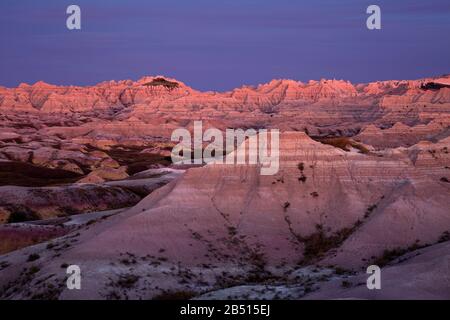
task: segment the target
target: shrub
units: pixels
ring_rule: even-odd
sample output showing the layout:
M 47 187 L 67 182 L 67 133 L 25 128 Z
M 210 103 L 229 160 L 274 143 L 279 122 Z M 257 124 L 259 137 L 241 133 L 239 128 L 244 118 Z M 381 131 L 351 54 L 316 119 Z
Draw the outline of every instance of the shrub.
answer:
M 153 300 L 188 300 L 196 296 L 196 293 L 192 291 L 184 290 L 179 290 L 177 291 L 165 291 L 153 297 Z
M 438 241 L 439 243 L 443 242 L 450 241 L 450 231 L 447 231 L 443 233 L 440 237 Z
M 364 217 L 364 218 L 368 218 L 373 211 L 378 207 L 376 206 L 378 205 L 374 204 L 370 206 L 366 209 L 366 211 Z
M 374 260 L 373 263 L 374 264 L 379 266 L 382 267 L 386 265 L 393 260 L 407 253 L 424 247 L 423 245 L 419 245 L 418 240 L 415 243 L 410 246 L 406 248 L 398 248 L 390 249 L 392 250 L 386 249 L 384 250 L 382 255 Z
M 97 222 L 99 220 L 95 219 L 93 219 L 89 220 L 86 224 L 86 226 L 92 225 L 93 224 Z
M 133 287 L 139 279 L 139 276 L 138 276 L 131 274 L 122 274 L 124 275 L 120 275 L 118 280 L 116 283 L 116 285 L 120 287 L 129 289 Z
M 28 257 L 27 262 L 31 262 L 39 259 L 40 257 L 40 255 L 38 254 L 32 253 L 34 254 L 30 254 Z
M 6 261 L 2 261 L 1 263 L 0 261 L 0 271 L 10 266 L 10 263 Z
M 50 242 L 49 242 L 46 247 L 46 249 L 53 249 L 56 245 L 54 243 Z
M 249 260 L 250 262 L 257 271 L 261 271 L 265 270 L 267 263 L 264 256 L 261 252 L 255 251 L 251 251 L 250 255 L 249 256 Z
M 235 227 L 231 226 L 228 227 L 228 232 L 230 236 L 235 236 L 237 233 L 237 229 Z
M 354 230 L 354 228 L 344 228 L 329 236 L 326 235 L 321 224 L 316 226 L 317 231 L 309 236 L 304 238 L 300 236 L 298 239 L 304 243 L 304 262 L 309 262 L 314 259 L 322 256 L 331 249 L 339 247 L 348 237 Z
M 15 211 L 11 212 L 8 218 L 7 223 L 17 223 L 35 220 L 39 220 L 40 218 L 37 214 L 32 211 L 28 209 L 27 210 L 23 210 Z
M 335 269 L 335 273 L 338 275 L 344 275 L 349 273 L 349 271 L 343 268 L 338 266 L 338 267 L 333 268 Z
M 31 266 L 27 273 L 29 274 L 27 275 L 32 275 L 40 271 L 40 268 L 37 266 Z

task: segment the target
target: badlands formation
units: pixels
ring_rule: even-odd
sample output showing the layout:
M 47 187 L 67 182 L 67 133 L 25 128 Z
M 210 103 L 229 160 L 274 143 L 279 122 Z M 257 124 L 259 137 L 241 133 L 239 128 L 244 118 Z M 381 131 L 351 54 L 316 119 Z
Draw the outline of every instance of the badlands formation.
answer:
M 90 87 L 61 87 L 40 82 L 33 85 L 22 84 L 16 88 L 0 88 L 0 224 L 0 297 L 4 299 L 166 299 L 187 298 L 286 299 L 359 298 L 378 299 L 425 298 L 450 299 L 450 77 L 354 84 L 339 80 L 324 80 L 305 83 L 289 80 L 276 80 L 255 87 L 247 86 L 223 93 L 197 91 L 176 80 L 158 76 L 132 81 L 106 82 Z M 196 120 L 202 120 L 204 127 L 229 128 L 280 129 L 280 168 L 275 176 L 263 176 L 258 165 L 211 164 L 193 167 L 177 167 L 170 163 L 171 131 L 183 127 L 191 130 Z M 367 290 L 365 269 L 373 263 L 382 267 L 382 290 Z M 66 289 L 66 267 L 75 264 L 82 269 L 82 290 Z

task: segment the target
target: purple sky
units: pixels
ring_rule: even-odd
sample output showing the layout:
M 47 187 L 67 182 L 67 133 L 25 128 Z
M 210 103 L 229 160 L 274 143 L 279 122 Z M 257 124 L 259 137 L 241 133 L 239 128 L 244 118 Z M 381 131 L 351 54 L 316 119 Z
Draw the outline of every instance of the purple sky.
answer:
M 225 90 L 245 84 L 258 84 L 274 78 L 288 78 L 305 81 L 311 79 L 330 78 L 347 79 L 353 82 L 364 82 L 389 79 L 410 79 L 450 73 L 450 0 L 390 0 L 386 1 L 344 0 L 269 0 L 100 0 L 0 0 L 0 85 L 12 87 L 22 82 L 33 83 L 39 80 L 57 84 L 89 85 L 106 80 L 137 79 L 145 75 L 161 74 L 176 78 L 197 89 L 206 90 Z M 382 30 L 369 32 L 366 27 L 366 7 L 371 4 L 378 4 L 382 10 Z M 70 31 L 66 29 L 66 7 L 71 4 L 80 5 L 82 12 L 82 31 Z

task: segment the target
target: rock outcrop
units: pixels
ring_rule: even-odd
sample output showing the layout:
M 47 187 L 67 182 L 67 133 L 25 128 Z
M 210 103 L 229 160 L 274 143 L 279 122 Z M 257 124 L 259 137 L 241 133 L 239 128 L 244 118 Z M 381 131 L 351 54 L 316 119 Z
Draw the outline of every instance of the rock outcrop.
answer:
M 189 169 L 184 175 L 152 193 L 134 207 L 82 232 L 75 244 L 53 261 L 45 264 L 36 276 L 36 281 L 47 274 L 54 273 L 63 261 L 76 263 L 86 270 L 84 292 L 62 290 L 59 298 L 150 298 L 167 291 L 186 290 L 185 274 L 189 273 L 189 281 L 201 281 L 202 286 L 188 286 L 198 294 L 236 281 L 243 282 L 252 277 L 263 278 L 280 277 L 284 274 L 293 274 L 303 265 L 316 265 L 320 268 L 341 268 L 357 271 L 384 258 L 386 252 L 406 252 L 439 242 L 450 229 L 450 217 L 448 213 L 448 199 L 450 184 L 436 179 L 435 172 L 424 172 L 420 161 L 423 145 L 398 150 L 391 155 L 348 151 L 312 140 L 305 133 L 283 133 L 280 138 L 280 170 L 276 176 L 262 176 L 257 165 L 228 165 L 210 164 L 200 168 Z M 112 285 L 122 274 L 136 279 L 132 290 Z M 425 166 L 438 168 L 449 159 L 443 151 Z M 16 295 L 7 290 L 6 297 L 23 297 L 24 291 Z M 149 274 L 148 280 L 140 278 L 139 274 Z M 416 159 L 411 159 L 411 153 L 418 155 Z M 449 143 L 445 139 L 439 147 Z M 8 260 L 20 259 L 13 255 Z M 162 275 L 161 269 L 170 270 Z M 444 290 L 443 296 L 450 294 Z
M 37 227 L 26 231 L 27 236 L 43 231 L 42 241 L 53 240 L 14 251 L 0 257 L 0 298 L 56 298 L 147 299 L 181 295 L 208 298 L 233 296 L 243 298 L 255 289 L 262 290 L 260 297 L 272 297 L 266 287 L 286 298 L 344 297 L 361 298 L 398 298 L 407 278 L 399 276 L 403 271 L 417 272 L 427 280 L 417 282 L 409 297 L 450 297 L 449 289 L 439 284 L 448 281 L 448 266 L 438 256 L 447 257 L 450 226 L 449 204 L 450 188 L 450 98 L 449 77 L 353 84 L 339 80 L 323 80 L 304 83 L 291 80 L 276 80 L 257 86 L 246 86 L 226 92 L 199 92 L 176 80 L 158 76 L 132 81 L 111 81 L 88 87 L 61 87 L 40 82 L 33 85 L 22 84 L 17 88 L 0 88 L 0 223 L 42 219 L 41 224 L 63 225 L 61 233 L 58 227 Z M 202 120 L 204 128 L 274 128 L 280 130 L 280 168 L 275 176 L 262 176 L 258 165 L 211 164 L 179 170 L 173 168 L 169 155 L 174 143 L 169 140 L 175 128 L 192 129 L 195 120 Z M 385 281 L 391 281 L 385 294 L 368 294 L 359 283 L 366 267 L 371 264 L 387 265 Z M 60 266 L 77 263 L 84 271 L 83 290 L 66 290 L 60 285 L 66 276 Z M 98 217 L 78 224 L 76 232 L 70 232 L 60 219 L 83 213 Z M 97 211 L 122 208 L 107 217 Z M 10 235 L 11 224 L 0 227 Z M 40 258 L 28 261 L 30 255 Z

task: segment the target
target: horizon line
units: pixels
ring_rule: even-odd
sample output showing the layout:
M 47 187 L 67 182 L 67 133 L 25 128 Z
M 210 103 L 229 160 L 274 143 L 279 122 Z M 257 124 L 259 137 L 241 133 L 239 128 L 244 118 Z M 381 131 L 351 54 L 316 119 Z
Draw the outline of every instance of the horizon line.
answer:
M 114 82 L 118 83 L 126 81 L 131 81 L 136 83 L 146 78 L 164 78 L 164 79 L 178 82 L 194 90 L 201 92 L 205 92 L 226 93 L 238 89 L 248 87 L 256 87 L 268 84 L 274 81 L 292 81 L 303 84 L 307 84 L 312 81 L 314 82 L 329 81 L 340 81 L 347 82 L 353 85 L 361 85 L 380 82 L 401 81 L 416 81 L 439 78 L 446 78 L 450 77 L 450 73 L 444 73 L 439 75 L 434 75 L 412 79 L 391 79 L 375 80 L 367 82 L 353 82 L 350 80 L 342 78 L 327 78 L 303 80 L 299 80 L 291 78 L 273 78 L 265 82 L 261 82 L 256 84 L 248 84 L 244 83 L 238 86 L 236 86 L 228 90 L 203 90 L 192 87 L 185 82 L 172 77 L 159 74 L 157 75 L 144 75 L 135 80 L 130 78 L 126 79 L 114 79 L 104 80 L 90 84 L 58 84 L 47 82 L 44 80 L 39 80 L 33 83 L 21 82 L 14 87 L 4 85 L 0 84 L 0 87 L 8 89 L 16 89 L 23 85 L 32 87 L 40 83 L 57 87 L 72 87 L 85 88 L 94 87 L 105 83 L 114 81 Z

